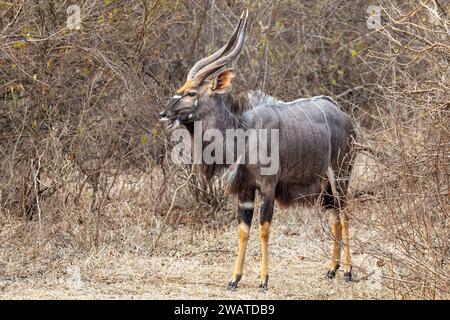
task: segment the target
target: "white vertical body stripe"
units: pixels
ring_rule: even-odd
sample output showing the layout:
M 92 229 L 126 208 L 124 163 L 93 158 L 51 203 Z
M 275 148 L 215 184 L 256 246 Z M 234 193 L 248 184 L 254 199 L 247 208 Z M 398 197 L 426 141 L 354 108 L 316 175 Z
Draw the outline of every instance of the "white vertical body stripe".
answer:
M 254 202 L 250 201 L 246 202 L 239 203 L 238 207 L 242 209 L 253 209 L 254 207 Z

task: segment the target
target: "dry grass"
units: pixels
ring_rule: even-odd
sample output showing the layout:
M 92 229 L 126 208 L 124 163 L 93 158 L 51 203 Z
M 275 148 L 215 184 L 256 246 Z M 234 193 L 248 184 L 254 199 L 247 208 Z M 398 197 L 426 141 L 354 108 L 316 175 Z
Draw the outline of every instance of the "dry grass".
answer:
M 41 220 L 29 222 L 13 216 L 3 220 L 0 235 L 3 240 L 0 246 L 1 275 L 0 282 L 0 297 L 6 299 L 63 299 L 67 298 L 86 299 L 191 299 L 367 299 L 394 298 L 393 293 L 382 286 L 389 271 L 387 266 L 378 266 L 376 259 L 363 250 L 370 243 L 377 243 L 381 237 L 377 232 L 367 229 L 366 221 L 370 220 L 370 210 L 359 210 L 363 207 L 357 199 L 351 204 L 353 220 L 352 227 L 352 251 L 354 259 L 355 283 L 344 284 L 342 272 L 332 281 L 325 278 L 331 243 L 331 239 L 326 216 L 316 208 L 309 209 L 301 208 L 276 211 L 270 246 L 270 290 L 264 295 L 257 290 L 260 261 L 260 249 L 256 223 L 254 224 L 248 250 L 243 281 L 236 292 L 227 292 L 225 288 L 234 262 L 237 245 L 237 226 L 234 220 L 235 212 L 232 208 L 221 212 L 219 216 L 207 216 L 202 212 L 193 212 L 184 204 L 183 197 L 189 197 L 185 190 L 181 194 L 166 228 L 156 248 L 152 247 L 165 218 L 165 212 L 149 214 L 148 209 L 152 207 L 156 188 L 149 187 L 156 174 L 152 174 L 135 184 L 116 189 L 111 195 L 111 205 L 106 210 L 99 224 L 98 247 L 91 237 L 97 233 L 88 229 L 96 224 L 96 215 L 79 217 L 90 205 L 89 191 L 82 198 L 78 207 L 74 207 L 58 221 Z
M 258 278 L 260 259 L 259 241 L 257 236 L 252 237 L 246 261 L 245 275 L 238 290 L 231 293 L 224 290 L 234 262 L 237 242 L 235 225 L 215 228 L 208 226 L 198 226 L 191 243 L 191 227 L 181 226 L 168 230 L 161 247 L 153 253 L 150 246 L 150 235 L 139 226 L 129 227 L 121 231 L 132 235 L 119 246 L 106 245 L 101 248 L 81 252 L 67 248 L 54 248 L 33 259 L 29 259 L 30 254 L 2 250 L 1 298 L 14 299 L 68 298 L 121 299 L 268 299 L 367 299 L 390 298 L 391 294 L 380 286 L 373 285 L 371 281 L 384 281 L 369 273 L 377 265 L 375 260 L 360 252 L 354 252 L 356 281 L 351 285 L 345 284 L 341 273 L 332 281 L 325 278 L 327 255 L 324 250 L 330 243 L 324 233 L 319 237 L 312 231 L 311 224 L 317 225 L 315 214 L 308 210 L 293 210 L 286 212 L 278 212 L 271 239 L 270 290 L 265 294 L 258 293 Z M 356 239 L 367 233 L 357 230 Z M 364 235 L 363 242 L 369 240 Z M 252 234 L 258 234 L 256 228 Z

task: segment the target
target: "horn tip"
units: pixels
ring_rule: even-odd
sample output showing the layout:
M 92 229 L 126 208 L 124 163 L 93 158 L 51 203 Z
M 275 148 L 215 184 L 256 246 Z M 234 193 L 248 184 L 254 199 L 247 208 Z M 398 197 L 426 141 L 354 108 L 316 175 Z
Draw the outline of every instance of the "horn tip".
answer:
M 244 14 L 246 19 L 248 18 L 248 14 L 249 12 L 248 8 L 244 11 L 243 11 L 240 17 L 240 19 L 244 18 Z
M 242 20 L 243 17 L 244 19 L 244 15 L 246 20 L 248 17 L 248 8 L 246 9 L 243 11 L 242 10 L 241 17 L 238 19 Z

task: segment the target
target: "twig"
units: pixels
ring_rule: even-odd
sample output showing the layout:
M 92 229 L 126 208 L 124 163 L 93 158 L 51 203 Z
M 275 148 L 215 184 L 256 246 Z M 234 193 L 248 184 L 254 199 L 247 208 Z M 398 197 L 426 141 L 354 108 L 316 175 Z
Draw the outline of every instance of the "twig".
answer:
M 203 14 L 200 21 L 199 26 L 196 33 L 192 46 L 191 50 L 191 54 L 188 61 L 191 61 L 193 57 L 197 41 L 198 41 L 199 34 L 204 22 L 205 17 L 206 15 L 209 2 L 209 0 L 206 0 L 205 6 L 203 12 Z
M 193 173 L 191 173 L 183 184 L 182 184 L 175 190 L 173 195 L 172 198 L 171 204 L 167 212 L 163 221 L 163 223 L 159 232 L 157 236 L 153 245 L 153 249 L 154 251 L 160 238 L 164 230 L 171 212 L 173 208 L 175 201 L 177 195 L 179 190 L 180 190 L 184 187 L 189 183 L 191 176 L 192 178 Z

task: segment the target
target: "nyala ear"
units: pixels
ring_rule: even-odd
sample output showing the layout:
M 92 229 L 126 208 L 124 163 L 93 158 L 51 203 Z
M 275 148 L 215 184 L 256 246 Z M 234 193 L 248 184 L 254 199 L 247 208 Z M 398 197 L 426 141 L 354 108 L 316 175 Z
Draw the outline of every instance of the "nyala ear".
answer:
M 232 80 L 234 76 L 233 69 L 229 68 L 224 70 L 219 74 L 218 74 L 214 80 L 212 85 L 212 89 L 213 91 L 218 93 L 223 94 L 227 92 L 231 89 L 231 86 Z

